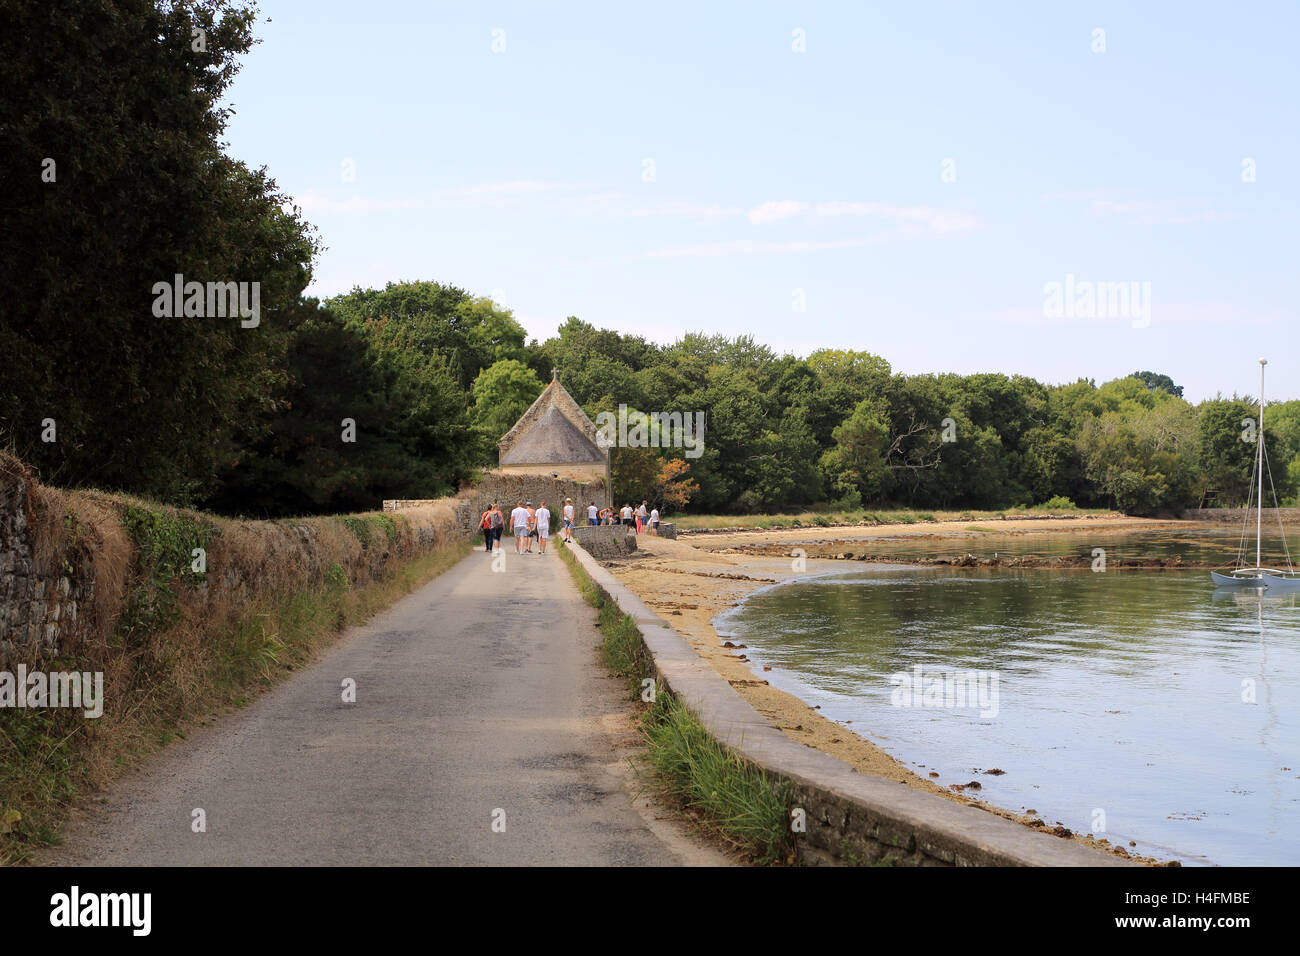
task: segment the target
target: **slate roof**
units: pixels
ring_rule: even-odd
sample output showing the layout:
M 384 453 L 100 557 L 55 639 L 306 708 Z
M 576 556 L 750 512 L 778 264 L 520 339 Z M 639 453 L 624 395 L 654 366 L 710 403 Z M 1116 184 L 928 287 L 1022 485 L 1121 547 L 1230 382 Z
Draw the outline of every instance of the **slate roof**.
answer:
M 499 443 L 501 465 L 558 464 L 595 464 L 608 462 L 608 453 L 597 441 L 597 429 L 556 378 L 549 383 L 535 402 Z

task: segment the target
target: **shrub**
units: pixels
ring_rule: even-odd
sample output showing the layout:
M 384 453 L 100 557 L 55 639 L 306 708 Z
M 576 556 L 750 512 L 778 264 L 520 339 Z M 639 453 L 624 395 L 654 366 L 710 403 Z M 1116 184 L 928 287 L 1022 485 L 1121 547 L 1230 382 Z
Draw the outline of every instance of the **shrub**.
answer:
M 1057 495 L 1042 504 L 1042 508 L 1050 510 L 1077 510 L 1077 505 L 1066 496 Z

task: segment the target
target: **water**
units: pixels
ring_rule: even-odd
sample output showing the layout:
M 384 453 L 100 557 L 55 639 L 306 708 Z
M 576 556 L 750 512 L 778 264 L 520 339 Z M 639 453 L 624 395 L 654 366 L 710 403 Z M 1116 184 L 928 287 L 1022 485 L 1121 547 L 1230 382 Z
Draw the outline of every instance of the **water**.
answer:
M 1196 864 L 1300 864 L 1300 596 L 1213 591 L 1207 572 L 860 570 L 803 578 L 758 592 L 715 622 L 729 639 L 747 644 L 750 660 L 774 669 L 761 675 L 840 721 L 925 775 L 937 769 L 941 785 L 979 780 L 983 790 L 966 794 L 1012 810 L 1036 809 L 1044 820 L 1105 837 L 1136 852 Z M 990 697 L 996 686 L 995 708 L 903 706 L 901 676 L 922 667 L 922 682 L 945 672 L 982 671 Z

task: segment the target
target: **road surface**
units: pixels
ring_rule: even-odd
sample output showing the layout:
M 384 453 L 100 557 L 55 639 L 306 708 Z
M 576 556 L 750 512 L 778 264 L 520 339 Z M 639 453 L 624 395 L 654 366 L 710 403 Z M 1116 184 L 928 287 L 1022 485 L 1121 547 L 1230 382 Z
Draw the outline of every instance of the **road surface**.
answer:
M 40 852 L 34 862 L 44 865 L 539 865 L 720 865 L 729 859 L 701 843 L 640 796 L 640 782 L 627 764 L 636 739 L 622 685 L 599 664 L 595 613 L 583 602 L 558 554 L 515 556 L 507 540 L 503 572 L 480 549 L 367 624 L 344 635 L 318 658 L 249 706 L 165 747 L 62 827 L 63 845 Z M 356 703 L 343 702 L 344 679 L 356 681 Z M 194 832 L 195 809 L 205 816 L 206 832 Z

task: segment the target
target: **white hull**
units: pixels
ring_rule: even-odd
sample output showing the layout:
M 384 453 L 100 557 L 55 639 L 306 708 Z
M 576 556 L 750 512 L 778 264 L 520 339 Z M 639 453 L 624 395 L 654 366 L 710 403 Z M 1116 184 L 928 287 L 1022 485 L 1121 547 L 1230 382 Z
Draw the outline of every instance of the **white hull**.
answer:
M 1269 574 L 1265 574 L 1261 576 L 1266 586 L 1271 589 L 1284 590 L 1300 590 L 1300 577 L 1277 576 Z
M 1227 575 L 1211 571 L 1211 577 L 1216 586 L 1223 587 L 1254 588 L 1268 587 L 1268 575 L 1261 574 L 1249 575 Z

